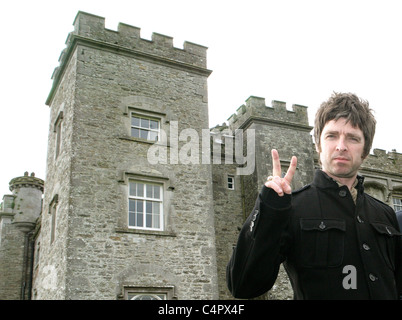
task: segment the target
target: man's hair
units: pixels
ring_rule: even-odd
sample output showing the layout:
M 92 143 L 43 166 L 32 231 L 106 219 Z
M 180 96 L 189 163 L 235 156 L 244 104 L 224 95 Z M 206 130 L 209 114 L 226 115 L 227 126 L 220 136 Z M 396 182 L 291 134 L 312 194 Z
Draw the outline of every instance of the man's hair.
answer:
M 372 112 L 373 110 L 369 108 L 369 102 L 361 99 L 352 93 L 338 93 L 334 92 L 329 99 L 321 104 L 320 108 L 316 112 L 314 128 L 314 136 L 318 151 L 321 150 L 320 141 L 320 137 L 324 127 L 329 121 L 334 120 L 336 121 L 341 118 L 345 118 L 347 122 L 350 122 L 353 127 L 357 127 L 363 132 L 364 138 L 364 146 L 362 158 L 366 158 L 370 151 L 375 133 L 376 121 Z

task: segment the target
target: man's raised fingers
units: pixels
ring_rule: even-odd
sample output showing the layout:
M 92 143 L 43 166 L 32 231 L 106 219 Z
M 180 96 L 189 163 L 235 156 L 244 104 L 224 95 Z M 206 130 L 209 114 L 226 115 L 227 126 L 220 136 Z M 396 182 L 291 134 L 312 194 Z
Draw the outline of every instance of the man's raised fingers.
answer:
M 278 151 L 276 149 L 272 149 L 271 153 L 272 157 L 273 167 L 273 176 L 277 176 L 281 177 L 281 168 Z
M 297 157 L 295 156 L 293 156 L 291 160 L 290 165 L 286 174 L 284 178 L 285 179 L 290 183 L 288 184 L 290 184 L 296 171 L 297 163 Z

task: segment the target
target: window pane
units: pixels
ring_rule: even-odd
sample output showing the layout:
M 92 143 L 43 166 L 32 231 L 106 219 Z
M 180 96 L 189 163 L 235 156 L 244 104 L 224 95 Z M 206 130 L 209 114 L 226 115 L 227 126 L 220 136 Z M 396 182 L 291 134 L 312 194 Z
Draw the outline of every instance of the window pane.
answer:
M 131 135 L 132 137 L 139 138 L 140 136 L 140 130 L 136 128 L 131 128 Z
M 143 211 L 143 202 L 142 200 L 138 200 L 136 204 L 137 206 L 136 210 L 135 211 L 139 213 L 143 213 L 144 209 Z
M 135 226 L 142 227 L 143 227 L 143 214 L 141 213 L 137 213 L 136 216 L 136 222 Z
M 148 139 L 148 135 L 149 131 L 145 130 L 142 130 L 141 128 L 140 133 L 140 138 L 144 139 Z
M 137 126 L 137 128 L 140 124 L 140 119 L 137 117 L 132 117 L 131 122 L 132 126 Z
M 154 186 L 154 192 L 153 197 L 156 199 L 160 199 L 160 186 Z
M 139 125 L 143 128 L 149 129 L 150 124 L 150 120 L 148 119 L 140 119 L 141 121 L 141 125 Z
M 133 212 L 129 212 L 129 223 L 128 221 L 129 226 L 136 226 L 135 223 L 135 213 Z
M 158 129 L 159 127 L 159 122 L 154 120 L 150 120 L 150 129 Z
M 130 182 L 129 185 L 129 195 L 132 196 L 136 196 L 136 183 Z
M 152 203 L 151 201 L 147 201 L 146 204 L 146 212 L 147 214 L 151 214 L 152 212 Z
M 152 228 L 152 214 L 147 214 L 146 217 L 146 227 L 148 228 Z
M 153 212 L 155 215 L 159 215 L 160 211 L 160 203 L 156 202 L 154 202 L 153 205 Z
M 148 198 L 152 198 L 153 196 L 153 185 L 146 185 L 146 197 Z
M 158 139 L 158 133 L 154 131 L 150 131 L 149 133 L 149 137 L 148 140 L 153 141 L 157 141 Z
M 137 183 L 137 196 L 139 197 L 143 197 L 144 195 L 144 184 L 140 183 Z
M 136 200 L 134 200 L 130 199 L 129 202 L 129 210 L 130 212 L 134 212 L 136 211 L 135 208 L 136 204 Z
M 160 228 L 160 216 L 159 212 L 160 208 L 159 209 L 160 203 L 154 202 L 153 211 L 154 215 L 153 216 L 153 227 L 156 228 Z

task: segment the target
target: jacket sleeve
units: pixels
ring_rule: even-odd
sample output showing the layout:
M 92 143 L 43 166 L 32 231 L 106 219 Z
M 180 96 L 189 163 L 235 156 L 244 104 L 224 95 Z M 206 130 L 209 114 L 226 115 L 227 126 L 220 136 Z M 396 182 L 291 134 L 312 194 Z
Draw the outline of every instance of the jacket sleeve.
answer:
M 238 241 L 231 258 L 227 266 L 226 275 L 228 288 L 235 298 L 252 298 L 260 296 L 271 289 L 277 277 L 280 265 L 285 260 L 287 243 L 289 238 L 286 234 L 291 208 L 291 195 L 286 194 L 281 198 L 271 189 L 263 186 L 253 210 L 240 231 Z

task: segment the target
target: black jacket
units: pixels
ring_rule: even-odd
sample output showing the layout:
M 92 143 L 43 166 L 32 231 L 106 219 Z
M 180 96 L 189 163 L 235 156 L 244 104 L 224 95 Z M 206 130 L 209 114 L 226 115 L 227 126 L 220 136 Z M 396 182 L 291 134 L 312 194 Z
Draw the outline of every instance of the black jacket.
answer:
M 402 292 L 402 248 L 401 235 L 395 213 L 389 206 L 363 192 L 363 177 L 358 177 L 356 206 L 347 186 L 339 187 L 337 183 L 319 169 L 315 175 L 313 183 L 289 195 L 279 196 L 270 188 L 263 187 L 258 197 L 254 208 L 241 230 L 236 247 L 227 267 L 227 286 L 235 298 L 252 298 L 263 294 L 271 288 L 276 280 L 280 264 L 283 262 L 293 288 L 295 299 L 398 299 Z

